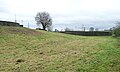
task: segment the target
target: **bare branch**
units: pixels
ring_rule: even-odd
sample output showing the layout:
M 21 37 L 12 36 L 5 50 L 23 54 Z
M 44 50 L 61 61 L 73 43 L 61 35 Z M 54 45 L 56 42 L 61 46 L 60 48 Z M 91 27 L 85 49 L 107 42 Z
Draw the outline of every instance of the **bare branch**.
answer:
M 36 23 L 37 25 L 42 24 L 44 30 L 48 27 L 52 25 L 52 20 L 48 12 L 38 12 L 35 18 Z

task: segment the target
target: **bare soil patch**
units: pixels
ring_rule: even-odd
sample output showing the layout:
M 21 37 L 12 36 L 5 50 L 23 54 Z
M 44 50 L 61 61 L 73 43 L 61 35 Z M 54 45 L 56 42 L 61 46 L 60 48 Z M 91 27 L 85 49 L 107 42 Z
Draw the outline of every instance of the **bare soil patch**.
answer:
M 21 28 L 17 28 L 11 27 L 12 28 L 8 28 L 8 32 L 12 34 L 19 34 L 32 35 L 39 35 L 43 34 L 43 33 L 36 31 L 32 29 L 23 28 L 25 29 Z

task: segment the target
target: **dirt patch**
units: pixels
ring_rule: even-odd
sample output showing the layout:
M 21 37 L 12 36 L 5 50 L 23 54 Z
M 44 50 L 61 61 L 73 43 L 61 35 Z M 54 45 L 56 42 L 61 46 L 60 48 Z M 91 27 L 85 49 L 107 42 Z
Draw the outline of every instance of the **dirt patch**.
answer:
M 22 59 L 17 59 L 16 61 L 16 65 L 17 64 L 25 61 Z
M 20 59 L 19 59 L 15 62 L 24 62 L 24 60 Z
M 8 32 L 12 34 L 19 34 L 32 35 L 40 35 L 44 33 L 42 33 L 32 29 L 23 28 L 19 28 L 11 27 L 12 28 L 8 28 Z

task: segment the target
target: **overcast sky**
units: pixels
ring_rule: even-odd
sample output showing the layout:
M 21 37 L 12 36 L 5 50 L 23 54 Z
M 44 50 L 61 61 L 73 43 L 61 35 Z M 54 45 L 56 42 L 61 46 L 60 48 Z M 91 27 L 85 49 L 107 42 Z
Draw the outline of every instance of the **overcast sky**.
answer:
M 120 21 L 120 0 L 0 0 L 0 20 L 5 20 L 14 21 L 15 19 L 15 15 L 16 13 L 16 18 L 18 22 L 19 22 L 25 26 L 27 26 L 28 22 L 29 22 L 31 28 L 35 28 L 36 26 L 34 18 L 38 11 L 39 12 L 45 11 L 49 12 L 53 20 L 53 27 L 55 28 L 62 29 L 66 27 L 72 28 L 75 29 L 80 29 L 82 25 L 82 23 L 85 27 L 89 27 L 102 28 L 109 28 L 114 26 L 116 21 Z

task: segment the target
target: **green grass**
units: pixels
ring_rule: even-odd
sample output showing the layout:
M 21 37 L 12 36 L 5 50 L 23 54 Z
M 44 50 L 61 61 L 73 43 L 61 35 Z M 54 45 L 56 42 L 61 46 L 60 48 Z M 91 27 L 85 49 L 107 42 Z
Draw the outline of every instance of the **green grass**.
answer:
M 44 31 L 37 31 L 25 28 L 7 27 L 0 27 L 0 72 L 119 72 L 120 70 L 120 38 L 115 38 L 108 36 L 77 36 L 65 34 L 48 32 Z

